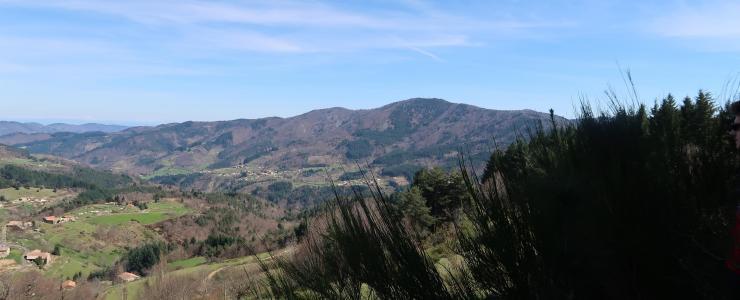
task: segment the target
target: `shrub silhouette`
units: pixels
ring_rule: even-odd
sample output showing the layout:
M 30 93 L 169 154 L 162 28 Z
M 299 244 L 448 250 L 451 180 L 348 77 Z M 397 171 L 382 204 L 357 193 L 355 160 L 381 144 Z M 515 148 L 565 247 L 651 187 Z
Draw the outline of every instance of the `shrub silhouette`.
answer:
M 273 296 L 283 298 L 471 299 L 477 298 L 526 299 L 619 299 L 690 298 L 719 299 L 728 297 L 723 260 L 729 248 L 729 225 L 738 196 L 732 194 L 733 176 L 738 164 L 725 128 L 730 118 L 725 108 L 716 108 L 709 93 L 701 92 L 693 99 L 685 99 L 679 107 L 670 95 L 649 110 L 645 106 L 630 107 L 614 102 L 610 111 L 596 115 L 588 105 L 583 104 L 579 118 L 569 125 L 550 124 L 533 128 L 527 135 L 504 150 L 494 151 L 481 178 L 467 166 L 469 161 L 461 156 L 460 167 L 471 202 L 462 221 L 456 223 L 459 254 L 464 257 L 465 265 L 459 270 L 438 271 L 422 249 L 417 233 L 405 225 L 375 184 L 368 199 L 357 193 L 353 199 L 338 196 L 326 217 L 326 230 L 304 240 L 303 250 L 293 259 L 276 258 L 275 272 L 267 262 L 261 262 Z
M 725 108 L 717 112 L 708 93 L 700 92 L 695 101 L 687 99 L 679 109 L 670 95 L 648 113 L 643 105 L 633 110 L 616 104 L 611 113 L 595 116 L 587 105 L 583 106 L 581 117 L 571 127 L 553 127 L 547 132 L 540 127 L 531 134 L 528 142 L 519 141 L 506 150 L 494 152 L 480 181 L 473 173 L 465 172 L 465 179 L 474 200 L 470 214 L 474 229 L 467 231 L 459 230 L 460 249 L 474 277 L 489 294 L 505 298 L 635 299 L 640 298 L 721 298 L 725 295 L 726 281 L 722 261 L 729 246 L 729 220 L 737 200 L 731 193 L 731 183 L 737 163 L 725 129 L 730 120 Z

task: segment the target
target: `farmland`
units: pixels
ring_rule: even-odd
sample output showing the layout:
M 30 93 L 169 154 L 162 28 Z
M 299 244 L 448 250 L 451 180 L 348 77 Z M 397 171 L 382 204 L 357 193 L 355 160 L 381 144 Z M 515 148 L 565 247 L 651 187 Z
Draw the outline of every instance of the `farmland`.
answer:
M 0 195 L 9 200 L 14 200 L 22 198 L 49 198 L 57 196 L 58 194 L 54 189 L 40 188 L 25 188 L 21 187 L 17 189 L 11 188 L 0 189 Z
M 91 272 L 112 266 L 129 248 L 149 241 L 162 239 L 157 233 L 144 226 L 186 214 L 189 210 L 180 203 L 174 202 L 163 202 L 159 203 L 151 203 L 148 209 L 142 210 L 136 207 L 113 204 L 98 204 L 86 206 L 70 212 L 69 215 L 74 216 L 77 220 L 59 224 L 49 224 L 38 222 L 39 232 L 12 233 L 9 238 L 31 249 L 41 249 L 45 251 L 51 251 L 57 244 L 61 253 L 54 262 L 46 267 L 48 276 L 62 279 L 71 278 L 79 272 L 84 278 Z
M 176 203 L 151 203 L 147 209 L 132 213 L 120 213 L 105 215 L 91 217 L 86 220 L 90 223 L 97 225 L 117 225 L 132 221 L 145 225 L 157 223 L 165 220 L 183 215 L 187 213 L 188 209 L 181 205 Z

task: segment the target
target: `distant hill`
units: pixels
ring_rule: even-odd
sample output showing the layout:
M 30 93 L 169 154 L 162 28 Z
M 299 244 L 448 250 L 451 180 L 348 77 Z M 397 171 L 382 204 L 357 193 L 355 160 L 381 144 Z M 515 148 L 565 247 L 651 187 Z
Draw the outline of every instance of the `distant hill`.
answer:
M 77 125 L 58 123 L 44 125 L 37 123 L 25 123 L 9 121 L 0 121 L 0 136 L 17 133 L 31 134 L 42 133 L 71 132 L 75 133 L 92 132 L 117 132 L 126 129 L 126 126 L 112 125 L 108 125 L 92 123 Z
M 505 111 L 485 109 L 469 105 L 452 103 L 439 99 L 420 99 L 416 98 L 393 103 L 376 109 L 358 110 L 335 108 L 315 110 L 295 117 L 281 118 L 244 119 L 214 122 L 190 122 L 167 124 L 151 127 L 137 127 L 113 133 L 94 132 L 82 133 L 54 133 L 36 140 L 16 143 L 34 153 L 52 154 L 80 161 L 98 167 L 137 174 L 168 173 L 160 170 L 176 170 L 180 172 L 221 168 L 243 164 L 276 169 L 286 169 L 366 162 L 389 171 L 406 166 L 437 165 L 455 165 L 457 158 L 457 150 L 463 149 L 475 158 L 486 159 L 495 145 L 504 146 L 514 141 L 518 134 L 525 134 L 526 128 L 540 123 L 549 124 L 550 115 L 530 110 Z M 565 118 L 557 117 L 557 122 L 568 122 Z
M 2 144 L 0 144 L 0 159 L 26 158 L 30 158 L 28 151 L 10 146 Z

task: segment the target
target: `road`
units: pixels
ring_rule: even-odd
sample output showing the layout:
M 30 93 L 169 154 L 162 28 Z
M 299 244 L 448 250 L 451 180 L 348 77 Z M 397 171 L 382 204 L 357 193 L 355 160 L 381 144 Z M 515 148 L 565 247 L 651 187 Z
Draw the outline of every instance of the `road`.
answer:
M 256 262 L 245 263 L 247 264 L 236 265 L 224 266 L 217 269 L 211 272 L 210 272 L 206 278 L 206 280 L 210 280 L 218 273 L 226 269 L 236 267 L 242 267 L 257 266 L 258 262 L 254 261 Z M 289 247 L 274 255 L 267 258 L 263 259 L 263 261 L 268 261 L 275 257 L 278 257 L 286 255 L 294 251 L 293 247 Z

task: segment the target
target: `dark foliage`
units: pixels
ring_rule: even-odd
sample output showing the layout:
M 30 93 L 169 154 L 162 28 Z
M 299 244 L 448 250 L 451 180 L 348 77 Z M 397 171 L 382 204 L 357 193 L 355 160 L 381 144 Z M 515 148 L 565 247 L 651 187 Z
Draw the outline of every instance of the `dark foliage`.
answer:
M 422 169 L 422 167 L 417 165 L 411 164 L 400 164 L 402 165 L 397 165 L 385 167 L 381 172 L 381 175 L 395 177 L 400 176 L 405 177 L 408 181 L 412 180 L 414 176 L 418 171 Z
M 124 175 L 119 175 L 108 172 L 103 172 L 85 168 L 75 168 L 71 174 L 56 174 L 26 169 L 18 166 L 9 165 L 0 168 L 0 188 L 5 188 L 13 186 L 42 186 L 50 188 L 79 188 L 90 189 L 96 187 L 107 188 L 111 188 L 132 183 L 131 179 Z
M 276 202 L 284 198 L 289 195 L 293 188 L 292 183 L 287 181 L 278 181 L 267 186 L 268 195 L 267 199 L 272 202 Z
M 492 295 L 505 298 L 550 298 L 554 296 L 581 299 L 687 298 L 721 299 L 727 285 L 722 261 L 729 246 L 728 222 L 737 200 L 731 193 L 730 183 L 737 163 L 725 130 L 728 120 L 726 111 L 716 112 L 707 93 L 700 93 L 694 102 L 690 98 L 679 109 L 672 97 L 667 97 L 648 114 L 645 108 L 629 109 L 616 105 L 611 115 L 595 116 L 586 106 L 576 126 L 535 131 L 528 143 L 520 142 L 492 155 L 481 186 L 472 176 L 465 176 L 475 200 L 470 214 L 473 228 L 460 233 L 461 250 L 475 279 Z
M 166 254 L 168 250 L 166 245 L 162 243 L 152 243 L 148 244 L 145 244 L 129 251 L 124 258 L 127 271 L 141 274 L 145 274 L 148 270 L 159 262 L 162 256 Z
M 430 169 L 423 169 L 416 173 L 414 177 L 413 186 L 418 189 L 421 195 L 426 202 L 426 206 L 429 207 L 431 215 L 437 219 L 443 221 L 451 221 L 457 211 L 470 201 L 463 179 L 459 171 L 446 172 L 440 168 L 432 168 Z
M 267 273 L 268 282 L 274 297 L 292 299 L 359 299 L 370 296 L 382 299 L 449 299 L 467 289 L 461 285 L 449 286 L 444 283 L 443 276 L 438 271 L 422 249 L 418 237 L 404 226 L 399 216 L 382 193 L 376 184 L 369 200 L 358 193 L 353 198 L 343 197 L 338 194 L 336 200 L 326 216 L 328 219 L 326 232 L 323 237 L 309 236 L 305 241 L 304 253 L 293 261 L 277 258 L 277 266 L 283 271 L 282 275 L 273 273 L 266 264 L 262 263 L 263 270 Z
M 356 171 L 354 172 L 346 172 L 342 174 L 338 177 L 338 180 L 342 181 L 346 181 L 363 179 L 364 177 L 362 172 L 360 171 Z
M 304 298 L 357 299 L 368 296 L 384 299 L 488 298 L 497 299 L 718 299 L 728 298 L 728 275 L 723 262 L 730 245 L 729 226 L 737 201 L 732 184 L 738 161 L 725 130 L 731 116 L 724 110 L 716 110 L 709 94 L 703 92 L 678 107 L 672 97 L 668 97 L 649 111 L 644 107 L 630 109 L 615 103 L 611 112 L 595 116 L 588 106 L 584 106 L 580 118 L 572 126 L 560 127 L 553 121 L 551 126 L 534 128 L 528 138 L 492 154 L 483 178 L 478 178 L 461 158 L 462 177 L 471 199 L 464 218 L 456 223 L 459 252 L 465 259 L 466 268 L 441 276 L 421 249 L 416 233 L 402 226 L 401 217 L 379 192 L 374 190 L 372 200 L 356 197 L 353 201 L 339 196 L 329 214 L 325 233 L 304 240 L 305 252 L 292 261 L 277 259 L 282 275 L 271 273 L 263 262 L 273 296 L 280 298 Z M 447 185 L 447 181 L 432 180 L 431 190 Z M 444 198 L 441 193 L 431 192 L 429 198 Z
M 368 140 L 364 139 L 359 139 L 354 141 L 350 141 L 345 144 L 346 150 L 345 154 L 347 158 L 353 160 L 365 158 L 373 154 L 373 147 Z

